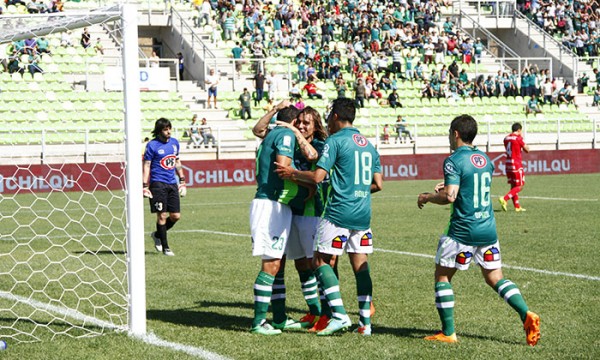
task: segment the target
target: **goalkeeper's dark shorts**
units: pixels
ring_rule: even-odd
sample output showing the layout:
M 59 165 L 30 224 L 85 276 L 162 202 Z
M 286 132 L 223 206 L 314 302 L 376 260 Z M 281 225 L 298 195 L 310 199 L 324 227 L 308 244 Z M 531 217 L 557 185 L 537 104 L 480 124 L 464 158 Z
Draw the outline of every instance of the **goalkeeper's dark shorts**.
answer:
M 180 198 L 177 184 L 169 184 L 161 182 L 152 182 L 149 187 L 153 197 L 149 199 L 151 211 L 153 213 L 159 213 L 163 212 L 176 213 L 180 213 Z

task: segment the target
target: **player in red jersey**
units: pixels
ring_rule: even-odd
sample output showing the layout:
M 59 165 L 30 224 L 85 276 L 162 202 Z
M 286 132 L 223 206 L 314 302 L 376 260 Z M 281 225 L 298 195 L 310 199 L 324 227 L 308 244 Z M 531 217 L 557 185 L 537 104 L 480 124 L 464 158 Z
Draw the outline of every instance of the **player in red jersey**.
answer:
M 525 183 L 522 162 L 522 150 L 528 153 L 529 151 L 529 146 L 525 143 L 521 134 L 522 132 L 522 126 L 519 122 L 512 125 L 512 133 L 504 138 L 504 144 L 506 151 L 506 173 L 508 181 L 511 185 L 511 190 L 503 197 L 499 199 L 503 211 L 507 211 L 507 203 L 509 199 L 512 199 L 516 211 L 519 212 L 525 211 L 525 209 L 520 206 L 518 194 L 522 189 Z

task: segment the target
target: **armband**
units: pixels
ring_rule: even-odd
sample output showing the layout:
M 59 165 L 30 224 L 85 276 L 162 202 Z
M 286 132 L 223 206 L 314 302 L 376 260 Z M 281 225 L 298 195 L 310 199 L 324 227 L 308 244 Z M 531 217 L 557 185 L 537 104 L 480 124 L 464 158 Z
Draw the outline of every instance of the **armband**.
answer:
M 180 177 L 179 180 L 180 183 L 185 183 L 186 180 L 185 177 Z

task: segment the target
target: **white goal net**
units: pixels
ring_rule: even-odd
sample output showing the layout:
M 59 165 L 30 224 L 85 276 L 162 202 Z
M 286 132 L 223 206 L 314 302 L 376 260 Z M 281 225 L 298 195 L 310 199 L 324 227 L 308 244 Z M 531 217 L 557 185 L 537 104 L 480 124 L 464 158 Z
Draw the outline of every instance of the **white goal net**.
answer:
M 88 337 L 114 330 L 131 330 L 131 299 L 129 275 L 132 254 L 128 236 L 133 229 L 127 205 L 141 205 L 141 187 L 129 187 L 130 192 L 140 192 L 139 198 L 129 198 L 127 172 L 140 171 L 141 130 L 132 135 L 125 119 L 139 123 L 139 94 L 128 90 L 112 93 L 88 90 L 88 82 L 100 77 L 109 56 L 122 57 L 122 44 L 129 43 L 137 62 L 137 39 L 125 41 L 128 25 L 137 26 L 134 21 L 127 22 L 123 7 L 114 7 L 85 14 L 70 14 L 0 17 L 0 54 L 2 62 L 0 69 L 0 116 L 3 120 L 0 144 L 0 338 L 21 342 L 52 340 L 57 336 Z M 108 158 L 93 157 L 98 148 L 114 154 Z M 125 143 L 126 134 L 138 144 L 130 146 Z M 134 161 L 128 161 L 127 152 L 137 151 Z M 126 105 L 125 94 L 133 105 Z

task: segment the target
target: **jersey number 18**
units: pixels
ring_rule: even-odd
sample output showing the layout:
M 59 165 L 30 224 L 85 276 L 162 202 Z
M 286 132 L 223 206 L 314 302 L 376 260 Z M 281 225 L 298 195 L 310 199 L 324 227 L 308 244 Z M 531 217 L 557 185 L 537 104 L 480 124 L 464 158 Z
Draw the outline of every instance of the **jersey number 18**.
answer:
M 371 153 L 367 152 L 361 152 L 359 156 L 359 151 L 354 151 L 355 165 L 355 175 L 354 184 L 357 185 L 361 184 L 370 186 L 372 182 L 372 157 Z

